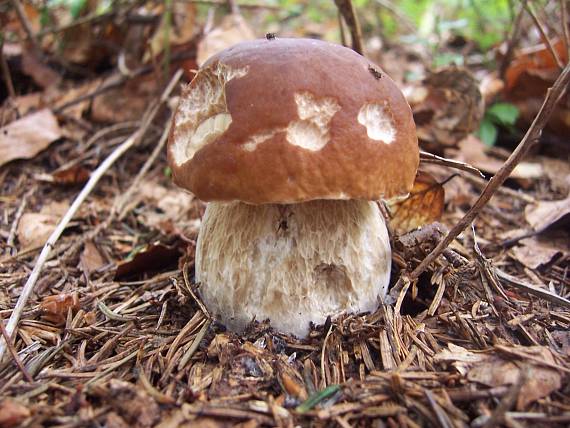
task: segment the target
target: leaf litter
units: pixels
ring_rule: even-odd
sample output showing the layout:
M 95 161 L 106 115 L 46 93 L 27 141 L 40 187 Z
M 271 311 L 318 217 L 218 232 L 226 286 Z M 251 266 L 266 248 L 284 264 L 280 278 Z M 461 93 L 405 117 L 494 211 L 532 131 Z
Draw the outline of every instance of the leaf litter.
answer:
M 163 154 L 150 166 L 128 204 L 118 203 L 144 165 L 161 131 L 151 128 L 150 133 L 109 171 L 56 243 L 11 344 L 24 370 L 10 356 L 0 364 L 0 426 L 237 426 L 371 426 L 376 420 L 388 426 L 483 426 L 502 419 L 512 426 L 566 426 L 570 420 L 568 331 L 570 327 L 568 252 L 545 258 L 541 263 L 524 263 L 514 248 L 497 245 L 498 237 L 514 230 L 540 232 L 558 228 L 566 215 L 564 186 L 544 168 L 525 175 L 524 192 L 537 203 L 501 191 L 483 208 L 476 222 L 477 248 L 474 234 L 464 231 L 407 290 L 400 306 L 381 305 L 376 313 L 342 316 L 313 329 L 305 341 L 277 333 L 261 319 L 240 336 L 227 332 L 204 312 L 193 276 L 194 245 L 204 204 L 174 188 L 166 172 Z M 48 207 L 53 199 L 69 206 L 81 184 L 81 165 L 97 165 L 132 131 L 135 115 L 114 115 L 113 97 L 130 98 L 129 85 L 118 85 L 121 92 L 109 93 L 108 101 L 94 94 L 92 108 L 82 100 L 70 117 L 58 116 L 57 125 L 67 129 L 83 126 L 85 138 L 66 137 L 53 146 L 46 136 L 25 162 L 8 159 L 2 168 L 2 235 L 8 237 L 13 229 L 16 252 L 4 245 L 0 271 L 0 319 L 8 319 L 39 250 L 62 213 L 47 222 L 28 214 L 50 215 Z M 440 183 L 453 172 L 445 165 L 430 166 L 439 170 L 419 194 L 424 195 L 403 202 L 401 230 L 394 238 L 394 278 L 417 267 L 467 209 L 456 192 L 463 192 L 465 202 L 474 199 L 480 188 L 462 172 L 451 182 L 460 183 L 453 196 L 444 196 Z M 432 135 L 446 135 L 446 145 L 462 152 L 459 135 L 467 130 L 444 126 L 459 123 L 448 109 Z M 218 32 L 235 44 L 244 32 L 223 32 L 223 24 Z M 160 85 L 156 82 L 140 99 L 156 99 Z M 153 127 L 163 129 L 168 113 L 156 117 Z M 84 49 L 80 61 L 96 63 Z M 53 171 L 61 171 L 61 181 L 72 185 L 62 187 Z M 485 149 L 486 154 L 495 158 L 501 151 Z M 36 179 L 41 174 L 54 176 L 54 181 Z M 543 159 L 530 157 L 528 161 L 543 165 Z M 521 182 L 511 182 L 518 193 Z M 35 379 L 28 383 L 24 371 Z

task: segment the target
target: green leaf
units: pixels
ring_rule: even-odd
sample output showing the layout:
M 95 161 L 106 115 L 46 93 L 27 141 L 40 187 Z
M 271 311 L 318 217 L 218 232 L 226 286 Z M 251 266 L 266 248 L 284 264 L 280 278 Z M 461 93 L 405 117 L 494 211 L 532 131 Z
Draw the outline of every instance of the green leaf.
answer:
M 73 18 L 73 19 L 77 19 L 79 17 L 81 12 L 86 5 L 87 4 L 87 0 L 69 0 L 69 5 L 70 13 Z
M 446 66 L 453 64 L 460 66 L 464 64 L 464 59 L 463 55 L 459 54 L 446 52 L 447 53 L 442 53 L 434 55 L 433 63 L 435 68 Z
M 486 116 L 481 123 L 479 130 L 477 134 L 479 138 L 483 141 L 485 145 L 489 146 L 493 146 L 496 142 L 498 134 L 497 126 Z
M 512 104 L 508 103 L 495 103 L 486 111 L 486 115 L 494 122 L 503 125 L 514 125 L 519 115 L 519 111 L 517 107 Z
M 297 413 L 304 413 L 310 410 L 322 401 L 327 398 L 333 395 L 340 390 L 340 385 L 331 385 L 326 388 L 314 394 L 296 408 Z

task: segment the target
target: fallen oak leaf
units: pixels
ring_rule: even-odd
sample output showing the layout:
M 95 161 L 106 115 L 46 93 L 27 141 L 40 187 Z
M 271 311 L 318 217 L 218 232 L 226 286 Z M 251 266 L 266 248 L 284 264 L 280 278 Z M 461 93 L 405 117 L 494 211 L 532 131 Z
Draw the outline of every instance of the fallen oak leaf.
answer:
M 28 159 L 32 158 L 45 149 L 52 143 L 62 137 L 62 133 L 55 116 L 49 109 L 44 109 L 38 112 L 33 113 L 11 123 L 4 127 L 0 128 L 0 166 L 16 159 Z
M 422 171 L 418 171 L 413 187 L 408 197 L 403 200 L 389 201 L 388 203 L 392 217 L 390 223 L 392 227 L 398 234 L 402 234 L 421 226 L 427 224 L 438 221 L 443 213 L 445 192 L 443 186 L 429 174 Z

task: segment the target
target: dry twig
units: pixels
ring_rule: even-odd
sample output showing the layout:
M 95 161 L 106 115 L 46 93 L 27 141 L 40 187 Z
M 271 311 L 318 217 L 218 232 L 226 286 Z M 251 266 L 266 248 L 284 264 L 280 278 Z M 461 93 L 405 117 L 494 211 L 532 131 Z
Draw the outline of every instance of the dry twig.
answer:
M 556 105 L 561 96 L 566 90 L 570 81 L 570 63 L 564 69 L 553 85 L 548 91 L 540 110 L 524 137 L 497 173 L 492 177 L 475 203 L 465 215 L 448 233 L 442 240 L 422 261 L 408 276 L 410 281 L 415 281 L 428 267 L 447 247 L 477 216 L 481 210 L 488 202 L 497 190 L 509 176 L 513 170 L 526 154 L 531 146 L 538 140 Z M 393 298 L 399 294 L 404 284 L 404 280 L 400 277 L 391 294 Z
M 516 17 L 512 28 L 511 33 L 507 42 L 507 49 L 505 54 L 501 62 L 499 69 L 499 76 L 504 79 L 506 71 L 510 64 L 517 46 L 521 32 L 521 27 L 522 19 L 524 15 L 524 6 L 521 6 Z
M 40 54 L 41 50 L 34 33 L 31 25 L 27 17 L 24 9 L 22 5 L 19 0 L 12 0 L 12 3 L 17 14 L 20 22 L 25 31 L 28 38 L 32 44 L 35 50 Z
M 427 163 L 431 163 L 445 166 L 468 172 L 478 177 L 485 178 L 484 174 L 477 168 L 469 164 L 462 162 L 438 156 L 434 154 L 420 150 L 420 162 Z
M 547 46 L 557 65 L 560 69 L 564 69 L 564 65 L 545 31 L 544 26 L 536 14 L 531 4 L 527 0 L 523 0 L 524 7 L 529 14 L 532 18 L 541 35 L 542 40 Z M 563 17 L 563 21 L 567 18 Z
M 362 34 L 359 21 L 353 4 L 351 0 L 334 0 L 336 5 L 344 19 L 351 32 L 352 45 L 352 49 L 362 55 L 363 55 L 363 49 Z
M 2 71 L 2 75 L 10 97 L 13 98 L 17 95 L 16 94 L 13 84 L 9 67 L 5 57 L 3 53 L 4 35 L 0 33 L 0 67 Z

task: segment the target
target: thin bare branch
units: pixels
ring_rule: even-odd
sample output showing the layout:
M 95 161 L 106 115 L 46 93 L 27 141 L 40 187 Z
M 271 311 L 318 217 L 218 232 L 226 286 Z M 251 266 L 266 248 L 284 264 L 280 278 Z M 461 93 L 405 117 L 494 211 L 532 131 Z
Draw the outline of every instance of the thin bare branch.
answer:
M 476 202 L 460 221 L 452 228 L 444 238 L 422 261 L 408 276 L 411 281 L 416 280 L 428 267 L 447 247 L 477 216 L 481 210 L 488 202 L 499 188 L 509 176 L 518 163 L 522 160 L 532 145 L 538 140 L 556 105 L 561 96 L 567 88 L 570 81 L 570 63 L 564 69 L 552 87 L 548 91 L 540 110 L 527 132 L 519 144 L 500 169 L 488 183 Z M 403 287 L 403 279 L 400 278 L 394 289 L 398 291 Z
M 16 96 L 15 90 L 13 84 L 9 67 L 5 57 L 4 57 L 3 53 L 4 35 L 0 33 L 0 65 L 2 73 L 3 78 L 5 82 L 8 92 L 9 96 L 13 98 Z
M 420 151 L 420 162 L 425 163 L 429 163 L 436 164 L 464 171 L 484 179 L 485 175 L 481 171 L 475 167 L 469 164 L 451 159 L 441 157 L 431 153 L 423 151 Z
M 350 30 L 351 34 L 352 42 L 352 49 L 362 55 L 363 53 L 363 47 L 362 34 L 360 24 L 353 4 L 351 0 L 335 0 L 335 3 Z
M 518 44 L 521 32 L 521 27 L 522 19 L 524 15 L 524 6 L 521 5 L 514 22 L 509 38 L 507 42 L 507 50 L 501 62 L 499 69 L 499 76 L 503 79 L 512 59 L 514 55 L 514 52 Z
M 34 49 L 38 52 L 42 52 L 40 46 L 37 40 L 32 27 L 28 19 L 24 9 L 22 5 L 19 0 L 11 0 L 14 7 L 19 20 L 28 38 L 32 44 Z
M 523 3 L 524 7 L 529 14 L 532 18 L 535 24 L 539 31 L 544 42 L 547 46 L 553 57 L 557 65 L 560 69 L 564 69 L 564 65 L 546 33 L 546 31 L 542 22 L 538 17 L 533 8 L 531 4 L 530 4 L 525 0 Z
M 568 26 L 568 13 L 567 0 L 560 0 L 561 12 L 562 27 L 563 35 L 563 41 L 567 55 L 568 60 L 570 61 L 570 34 Z
M 23 375 L 25 379 L 29 382 L 33 382 L 33 379 L 29 372 L 28 372 L 18 356 L 18 355 L 12 344 L 11 337 L 8 333 L 4 325 L 4 321 L 0 317 L 0 327 L 1 335 L 4 339 L 7 345 L 9 351 L 14 361 Z

